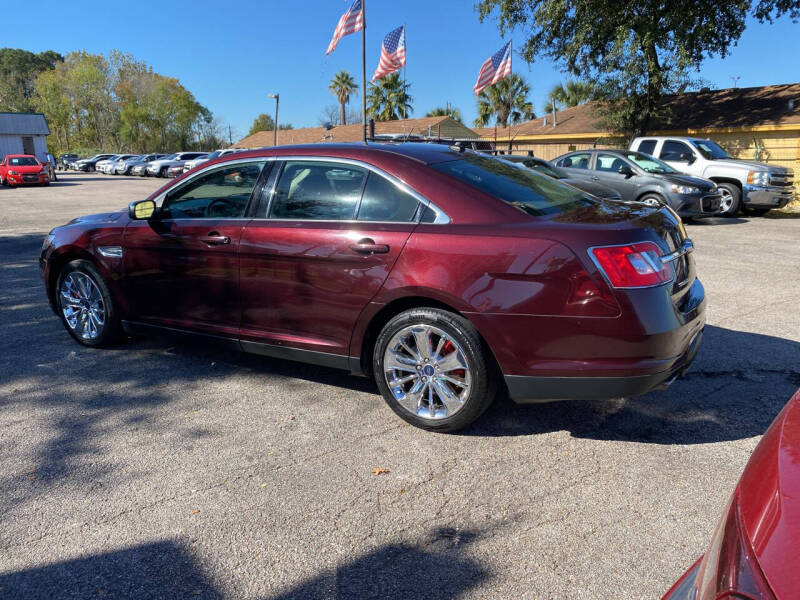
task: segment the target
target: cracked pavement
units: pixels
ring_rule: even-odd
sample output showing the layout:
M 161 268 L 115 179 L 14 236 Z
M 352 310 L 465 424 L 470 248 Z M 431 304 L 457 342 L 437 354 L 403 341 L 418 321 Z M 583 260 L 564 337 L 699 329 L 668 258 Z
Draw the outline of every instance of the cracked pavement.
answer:
M 119 208 L 157 188 L 161 180 L 69 174 L 48 188 L 0 189 L 0 598 L 398 598 L 658 598 L 704 549 L 720 511 L 759 438 L 800 383 L 800 277 L 797 218 L 715 219 L 687 226 L 709 301 L 707 334 L 693 370 L 668 390 L 638 398 L 519 407 L 501 399 L 472 428 L 455 435 L 430 434 L 405 425 L 386 407 L 372 382 L 328 369 L 159 340 L 136 339 L 110 350 L 89 350 L 74 343 L 46 305 L 36 259 L 45 232 L 75 216 Z

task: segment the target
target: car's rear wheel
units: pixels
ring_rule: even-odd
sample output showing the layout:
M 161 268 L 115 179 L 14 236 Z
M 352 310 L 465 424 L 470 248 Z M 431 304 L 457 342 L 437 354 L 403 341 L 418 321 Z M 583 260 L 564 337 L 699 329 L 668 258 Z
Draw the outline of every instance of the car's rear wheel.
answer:
M 159 172 L 159 177 L 166 178 L 168 175 L 168 167 L 162 167 Z
M 733 216 L 738 212 L 741 200 L 741 191 L 737 185 L 730 183 L 718 183 L 717 186 L 721 194 L 719 210 L 719 216 L 729 217 Z
M 99 347 L 109 345 L 119 340 L 121 329 L 118 311 L 110 291 L 103 278 L 91 262 L 84 260 L 75 260 L 66 265 L 59 274 L 56 291 L 56 300 L 59 314 L 65 327 L 72 337 L 82 344 L 91 347 Z
M 419 308 L 402 312 L 389 321 L 378 336 L 373 353 L 373 370 L 378 387 L 390 408 L 407 422 L 427 430 L 447 432 L 461 429 L 476 420 L 491 404 L 496 394 L 497 382 L 491 358 L 477 331 L 471 323 L 463 317 L 443 310 L 431 308 Z

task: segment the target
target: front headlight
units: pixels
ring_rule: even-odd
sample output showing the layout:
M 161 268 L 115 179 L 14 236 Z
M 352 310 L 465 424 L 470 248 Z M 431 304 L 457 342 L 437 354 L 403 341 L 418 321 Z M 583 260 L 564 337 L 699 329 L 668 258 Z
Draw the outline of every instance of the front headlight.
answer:
M 749 184 L 765 186 L 769 185 L 769 181 L 770 177 L 768 172 L 764 172 L 748 171 L 747 183 Z
M 671 188 L 674 193 L 689 195 L 694 194 L 699 194 L 700 192 L 699 188 L 691 186 L 676 185 L 672 184 Z
M 15 176 L 19 175 L 19 172 L 13 170 L 9 170 L 8 173 L 10 175 L 15 175 Z
M 47 249 L 52 244 L 55 237 L 55 236 L 51 231 L 45 238 L 43 242 L 42 249 L 43 250 Z

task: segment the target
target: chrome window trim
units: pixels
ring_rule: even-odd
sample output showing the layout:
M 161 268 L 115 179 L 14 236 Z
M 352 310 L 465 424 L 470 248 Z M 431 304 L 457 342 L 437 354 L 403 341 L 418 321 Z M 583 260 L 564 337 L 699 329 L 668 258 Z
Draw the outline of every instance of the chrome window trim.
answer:
M 450 217 L 435 204 L 417 192 L 400 179 L 371 164 L 355 159 L 318 156 L 290 155 L 286 156 L 275 156 L 238 158 L 206 166 L 202 168 L 178 186 L 174 186 L 166 190 L 153 199 L 159 210 L 167 194 L 200 176 L 209 170 L 231 164 L 258 162 L 268 162 L 297 160 L 319 162 L 334 162 L 348 164 L 366 169 L 386 178 L 400 189 L 413 197 L 436 214 L 435 220 L 425 225 L 442 225 L 451 223 Z M 269 217 L 252 217 L 258 221 L 332 222 L 339 223 L 380 223 L 385 224 L 420 223 L 424 210 L 419 210 L 415 220 L 411 221 L 378 221 L 303 219 L 281 219 Z M 269 197 L 266 214 L 271 210 L 272 197 L 275 191 L 280 172 L 269 189 Z M 222 218 L 214 218 L 219 220 L 234 219 L 228 217 Z
M 436 213 L 436 218 L 430 224 L 450 224 L 450 219 L 448 215 L 432 202 L 417 192 L 400 179 L 371 164 L 356 159 L 318 156 L 291 156 L 269 157 L 283 162 L 294 161 L 319 162 L 331 162 L 345 164 L 365 169 L 385 178 L 401 190 L 415 198 L 416 200 Z M 283 219 L 268 216 L 264 217 L 257 217 L 258 220 L 307 222 L 349 222 L 344 220 L 298 219 Z M 391 221 L 387 222 L 375 221 L 365 221 L 353 220 L 355 223 L 419 223 L 423 212 L 419 210 L 419 215 L 416 220 L 408 221 Z M 267 208 L 267 216 L 271 210 L 272 198 L 280 173 L 270 192 L 270 197 Z

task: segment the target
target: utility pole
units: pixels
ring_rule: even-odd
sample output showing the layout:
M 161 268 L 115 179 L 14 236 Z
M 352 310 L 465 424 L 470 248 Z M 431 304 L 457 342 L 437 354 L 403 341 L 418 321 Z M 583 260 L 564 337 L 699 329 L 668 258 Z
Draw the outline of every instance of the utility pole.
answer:
M 229 131 L 229 146 L 232 146 L 232 128 L 230 124 L 229 125 L 228 127 Z
M 268 98 L 274 98 L 276 103 L 275 110 L 274 133 L 273 146 L 277 146 L 277 139 L 279 126 L 278 123 L 279 97 L 278 92 L 274 94 L 268 94 Z

